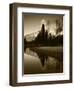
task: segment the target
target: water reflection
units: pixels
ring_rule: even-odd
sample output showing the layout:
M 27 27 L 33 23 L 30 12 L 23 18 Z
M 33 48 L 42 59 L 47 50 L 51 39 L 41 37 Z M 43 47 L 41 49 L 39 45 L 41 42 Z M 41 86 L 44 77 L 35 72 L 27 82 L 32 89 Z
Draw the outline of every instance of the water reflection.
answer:
M 42 65 L 43 68 L 44 66 L 46 61 L 48 60 L 48 56 L 44 55 L 43 54 L 32 49 L 29 50 L 31 50 L 35 53 L 36 53 L 39 58 Z
M 63 61 L 60 61 L 58 58 L 52 57 L 44 53 L 32 48 L 26 48 L 25 53 L 32 56 L 39 58 L 39 61 L 37 61 L 41 63 L 41 66 L 40 64 L 41 68 L 37 71 L 38 74 L 38 71 L 42 73 L 45 72 L 43 73 L 48 73 L 46 72 L 51 73 L 57 73 L 58 71 L 58 73 L 63 71 L 63 64 L 62 66 L 63 62 L 62 64 Z M 34 73 L 32 70 L 31 73 Z M 37 66 L 39 66 L 38 63 Z M 26 68 L 26 67 L 25 66 L 25 68 Z M 42 71 L 41 72 L 41 70 L 42 70 Z

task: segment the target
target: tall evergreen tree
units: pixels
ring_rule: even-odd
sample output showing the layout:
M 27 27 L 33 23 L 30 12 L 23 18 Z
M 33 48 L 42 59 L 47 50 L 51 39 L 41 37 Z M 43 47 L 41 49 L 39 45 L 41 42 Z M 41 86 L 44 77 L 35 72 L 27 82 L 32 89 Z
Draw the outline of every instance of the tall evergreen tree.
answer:
M 42 35 L 41 39 L 42 37 L 44 41 L 45 37 L 45 26 L 46 25 L 42 24 L 41 33 L 42 34 L 41 37 Z

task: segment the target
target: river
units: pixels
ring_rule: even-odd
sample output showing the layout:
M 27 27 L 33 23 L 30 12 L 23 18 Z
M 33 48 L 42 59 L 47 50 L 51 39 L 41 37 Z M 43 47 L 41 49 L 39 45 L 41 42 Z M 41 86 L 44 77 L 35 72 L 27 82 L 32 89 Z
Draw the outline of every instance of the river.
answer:
M 44 52 L 39 49 L 34 48 L 36 49 L 30 48 L 26 48 L 24 55 L 24 74 L 39 74 L 43 73 L 41 74 L 46 73 L 62 73 L 63 71 L 63 57 L 62 59 L 61 55 L 58 54 L 60 53 L 59 52 L 55 52 L 54 54 L 54 51 L 52 52 L 49 50 L 48 54 L 49 53 L 48 55 L 47 52 L 44 51 Z M 61 58 L 59 58 L 55 57 L 58 55 L 59 55 L 59 57 Z

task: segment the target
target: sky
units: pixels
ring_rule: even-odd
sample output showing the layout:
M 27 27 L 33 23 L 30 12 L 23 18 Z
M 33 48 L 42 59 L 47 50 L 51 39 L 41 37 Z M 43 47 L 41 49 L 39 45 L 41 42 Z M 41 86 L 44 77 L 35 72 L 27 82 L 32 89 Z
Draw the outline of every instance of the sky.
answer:
M 45 29 L 49 31 L 47 32 L 53 33 L 51 34 L 55 34 L 56 30 L 56 22 L 54 22 L 58 19 L 63 19 L 63 15 L 50 15 L 52 14 L 45 15 L 41 14 L 43 15 L 39 14 L 25 14 L 24 12 L 24 21 L 23 19 L 24 23 L 24 36 L 28 34 L 30 34 L 38 31 L 41 30 L 42 24 L 46 25 L 45 26 Z

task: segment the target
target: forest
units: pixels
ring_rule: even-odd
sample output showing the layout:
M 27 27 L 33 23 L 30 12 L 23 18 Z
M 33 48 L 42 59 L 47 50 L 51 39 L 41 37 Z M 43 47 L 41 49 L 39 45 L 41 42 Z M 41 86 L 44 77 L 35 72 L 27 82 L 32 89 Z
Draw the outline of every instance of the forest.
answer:
M 27 41 L 25 36 L 24 41 L 24 48 L 28 47 L 32 47 L 45 46 L 62 46 L 63 44 L 63 35 L 54 36 L 50 34 L 52 33 L 49 33 L 48 35 L 48 30 L 45 30 L 45 26 L 46 25 L 42 24 L 42 27 L 38 34 L 35 38 L 35 39 L 31 41 Z M 57 28 L 59 29 L 60 32 L 61 30 L 61 28 Z M 56 31 L 56 33 L 57 33 L 57 32 Z

